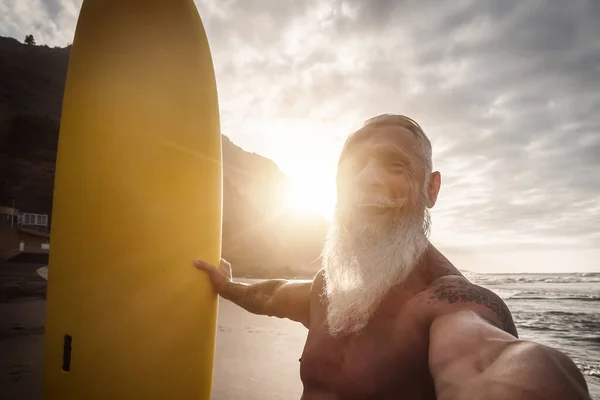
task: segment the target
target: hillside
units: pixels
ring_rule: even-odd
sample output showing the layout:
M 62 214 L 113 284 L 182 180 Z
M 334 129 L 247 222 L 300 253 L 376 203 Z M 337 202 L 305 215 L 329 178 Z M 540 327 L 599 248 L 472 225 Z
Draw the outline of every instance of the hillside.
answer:
M 54 171 L 63 94 L 70 48 L 25 45 L 14 39 L 0 37 L 0 205 L 10 205 L 14 199 L 16 207 L 26 212 L 45 213 L 51 215 Z M 319 265 L 313 262 L 319 254 L 327 222 L 317 215 L 295 215 L 284 209 L 279 200 L 287 178 L 273 161 L 256 154 L 247 152 L 237 146 L 227 136 L 222 136 L 224 169 L 223 218 L 223 256 L 232 262 L 236 274 L 253 277 L 284 276 L 311 276 Z

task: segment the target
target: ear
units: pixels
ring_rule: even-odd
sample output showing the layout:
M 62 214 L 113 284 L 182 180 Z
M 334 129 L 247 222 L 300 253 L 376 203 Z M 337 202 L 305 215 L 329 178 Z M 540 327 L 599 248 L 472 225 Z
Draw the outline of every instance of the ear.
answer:
M 427 189 L 428 193 L 428 205 L 427 203 L 428 208 L 432 208 L 436 203 L 439 192 L 441 185 L 441 174 L 437 171 L 433 171 L 431 175 L 429 186 Z

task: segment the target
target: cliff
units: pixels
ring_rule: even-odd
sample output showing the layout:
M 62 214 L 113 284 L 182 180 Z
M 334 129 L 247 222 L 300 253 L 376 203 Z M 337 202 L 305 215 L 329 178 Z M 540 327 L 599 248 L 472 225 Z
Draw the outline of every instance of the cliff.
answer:
M 14 200 L 17 208 L 27 212 L 51 214 L 54 172 L 63 94 L 70 51 L 70 47 L 58 48 L 22 44 L 15 39 L 0 37 L 0 205 L 11 205 Z M 237 146 L 227 136 L 222 136 L 224 172 L 223 193 L 223 256 L 234 264 L 234 274 L 252 277 L 303 277 L 312 276 L 319 266 L 317 261 L 327 224 L 324 219 L 316 215 L 299 215 L 287 210 L 281 200 L 287 178 L 273 161 L 259 155 L 247 152 Z

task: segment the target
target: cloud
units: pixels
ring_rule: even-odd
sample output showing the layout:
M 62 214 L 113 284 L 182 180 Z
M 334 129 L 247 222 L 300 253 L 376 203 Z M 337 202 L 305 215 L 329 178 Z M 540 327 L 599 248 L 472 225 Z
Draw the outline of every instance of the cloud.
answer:
M 600 2 L 593 0 L 549 1 L 461 0 L 450 2 L 406 0 L 337 1 L 261 0 L 230 1 L 198 0 L 198 6 L 210 40 L 217 75 L 224 133 L 245 147 L 271 157 L 284 166 L 289 158 L 306 159 L 330 155 L 329 165 L 335 165 L 334 157 L 346 134 L 376 113 L 391 112 L 408 114 L 422 124 L 433 141 L 435 167 L 443 173 L 443 184 L 439 202 L 434 211 L 434 235 L 448 244 L 469 242 L 537 246 L 600 246 L 600 61 Z M 79 2 L 14 0 L 0 4 L 0 34 L 21 38 L 30 31 L 40 37 L 37 42 L 65 45 L 71 40 Z M 309 128 L 304 131 L 285 129 L 286 124 Z M 289 152 L 296 147 L 300 153 L 294 156 Z
M 38 44 L 44 44 L 50 46 L 65 46 L 71 43 L 80 6 L 82 0 L 3 0 L 0 4 L 0 35 L 15 38 L 22 41 L 27 34 L 33 34 Z

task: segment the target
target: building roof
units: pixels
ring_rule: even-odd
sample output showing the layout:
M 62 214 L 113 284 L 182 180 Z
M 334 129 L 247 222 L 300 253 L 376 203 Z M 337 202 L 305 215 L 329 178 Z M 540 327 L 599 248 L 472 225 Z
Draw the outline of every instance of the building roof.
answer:
M 17 216 L 19 213 L 18 209 L 12 208 L 13 207 L 0 206 L 0 214 L 11 215 Z
M 39 230 L 27 228 L 19 227 L 15 229 L 17 230 L 17 231 L 34 235 L 43 237 L 50 238 L 50 233 L 41 231 Z

